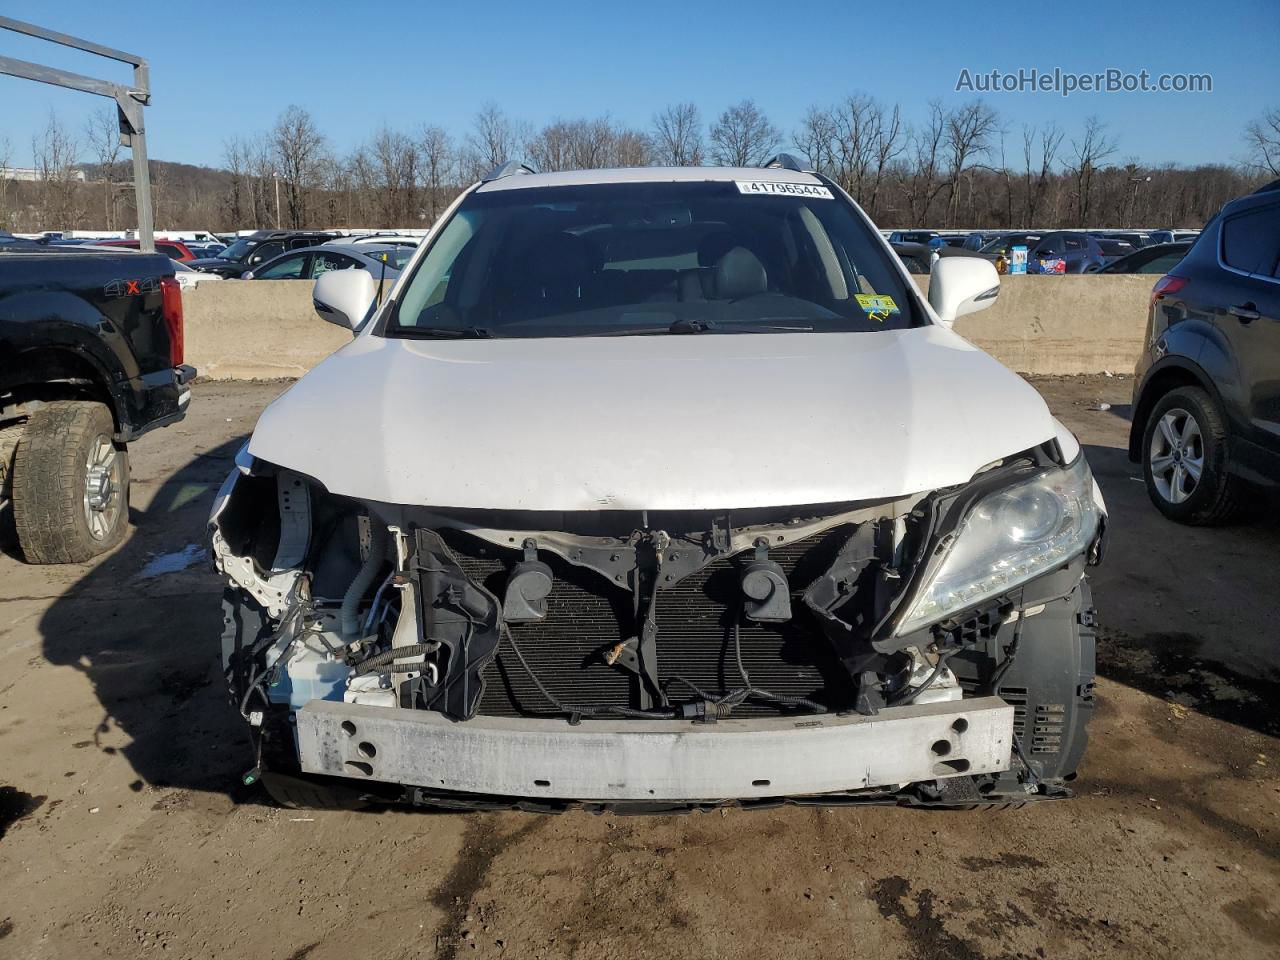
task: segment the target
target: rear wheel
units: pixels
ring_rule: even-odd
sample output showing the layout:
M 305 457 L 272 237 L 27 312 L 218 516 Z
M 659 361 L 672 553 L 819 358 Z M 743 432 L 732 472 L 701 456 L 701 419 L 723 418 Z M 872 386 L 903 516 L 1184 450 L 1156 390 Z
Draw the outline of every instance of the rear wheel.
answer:
M 84 562 L 113 548 L 123 540 L 128 524 L 129 461 L 126 447 L 113 441 L 114 425 L 110 411 L 103 404 L 86 401 L 59 401 L 40 406 L 27 420 L 13 459 L 12 492 L 15 529 L 26 561 L 39 564 Z
M 1213 398 L 1200 387 L 1181 387 L 1163 396 L 1153 407 L 1146 423 L 1142 448 L 1145 484 L 1152 503 L 1169 519 L 1189 525 L 1212 525 L 1226 522 L 1237 516 L 1241 511 L 1240 481 L 1227 471 L 1227 433 L 1225 419 Z

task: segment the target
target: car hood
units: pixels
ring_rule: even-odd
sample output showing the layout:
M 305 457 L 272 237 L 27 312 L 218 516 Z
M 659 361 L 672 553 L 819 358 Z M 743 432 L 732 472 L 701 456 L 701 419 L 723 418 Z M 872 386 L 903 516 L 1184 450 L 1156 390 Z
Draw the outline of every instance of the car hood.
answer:
M 212 271 L 216 270 L 220 271 L 243 272 L 246 268 L 243 264 L 216 257 L 199 258 L 185 262 L 187 266 L 195 270 Z
M 895 332 L 832 334 L 698 334 L 639 337 L 458 340 L 411 340 L 362 335 L 317 366 L 264 411 L 249 445 L 252 456 L 310 475 L 335 494 L 400 505 L 537 510 L 705 509 L 816 504 L 901 496 L 966 482 L 984 465 L 1054 438 L 1055 423 L 1039 394 L 1019 377 L 945 327 L 931 326 Z

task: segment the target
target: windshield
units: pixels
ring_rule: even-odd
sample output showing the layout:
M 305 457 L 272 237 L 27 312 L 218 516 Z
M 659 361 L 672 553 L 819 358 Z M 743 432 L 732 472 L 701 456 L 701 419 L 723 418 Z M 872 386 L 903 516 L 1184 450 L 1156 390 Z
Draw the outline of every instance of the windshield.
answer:
M 997 254 L 1010 249 L 1014 246 L 1025 246 L 1029 248 L 1033 246 L 1041 239 L 1041 235 L 1021 234 L 1023 235 L 1009 235 L 998 238 L 985 245 L 979 252 L 983 254 Z
M 851 332 L 906 328 L 926 322 L 904 276 L 880 240 L 848 203 L 819 186 L 802 187 L 804 194 L 751 192 L 751 182 L 704 181 L 606 184 L 483 191 L 470 194 L 419 263 L 382 332 L 390 336 L 564 337 L 674 333 Z
M 403 269 L 416 252 L 416 248 L 410 247 L 392 247 L 394 248 L 376 249 L 365 251 L 367 256 L 378 261 L 385 261 L 388 267 L 397 270 Z
M 242 261 L 254 247 L 261 242 L 254 238 L 245 237 L 237 240 L 227 247 L 216 254 L 216 258 L 237 262 Z

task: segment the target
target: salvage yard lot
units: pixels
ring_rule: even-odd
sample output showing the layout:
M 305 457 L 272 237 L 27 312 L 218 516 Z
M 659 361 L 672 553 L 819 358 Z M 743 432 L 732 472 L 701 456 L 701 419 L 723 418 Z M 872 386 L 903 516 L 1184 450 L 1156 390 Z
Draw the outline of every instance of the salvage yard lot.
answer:
M 36 568 L 15 561 L 12 534 L 0 525 L 0 731 L 0 957 L 241 957 L 322 960 L 353 957 L 892 957 L 949 960 L 1018 957 L 1272 957 L 1280 937 L 1280 742 L 1277 606 L 1280 511 L 1268 503 L 1269 520 L 1223 530 L 1190 530 L 1161 520 L 1125 456 L 1130 379 L 1093 377 L 1035 380 L 1056 415 L 1081 437 L 1112 512 L 1109 555 L 1093 581 L 1102 624 L 1098 706 L 1075 800 L 995 813 L 925 813 L 883 808 L 736 810 L 684 817 L 306 812 L 277 809 L 237 782 L 251 763 L 241 725 L 226 702 L 217 664 L 221 586 L 202 557 L 204 520 L 214 492 L 262 407 L 285 387 L 279 383 L 198 383 L 189 419 L 133 447 L 135 532 L 122 549 L 92 565 Z

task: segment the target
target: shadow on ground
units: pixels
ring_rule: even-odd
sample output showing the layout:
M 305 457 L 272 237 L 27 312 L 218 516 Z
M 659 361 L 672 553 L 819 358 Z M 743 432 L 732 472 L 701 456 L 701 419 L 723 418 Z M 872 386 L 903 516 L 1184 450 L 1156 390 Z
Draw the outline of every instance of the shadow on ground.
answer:
M 1084 449 L 1107 502 L 1110 517 L 1108 549 L 1103 565 L 1092 572 L 1101 626 L 1098 651 L 1099 674 L 1176 704 L 1271 735 L 1280 734 L 1280 717 L 1273 706 L 1280 698 L 1280 635 L 1276 627 L 1276 558 L 1280 556 L 1280 508 L 1274 496 L 1258 490 L 1252 518 L 1214 529 L 1187 527 L 1166 520 L 1150 502 L 1139 466 L 1130 462 L 1123 448 L 1087 445 Z
M 239 775 L 252 764 L 244 733 L 228 702 L 220 671 L 221 583 L 210 571 L 205 546 L 205 527 L 213 496 L 233 465 L 234 455 L 243 443 L 243 435 L 203 453 L 167 474 L 144 509 L 133 511 L 136 527 L 127 542 L 59 596 L 40 621 L 44 657 L 51 663 L 81 671 L 91 683 L 102 708 L 102 717 L 91 737 L 72 746 L 123 754 L 137 774 L 136 791 L 146 784 L 228 793 L 238 790 Z M 184 557 L 190 567 L 152 578 L 139 575 L 156 558 Z

